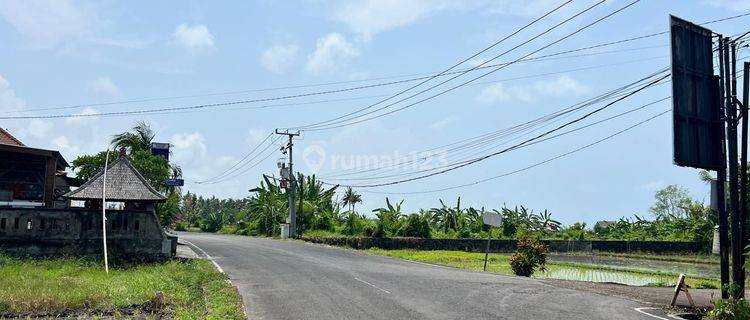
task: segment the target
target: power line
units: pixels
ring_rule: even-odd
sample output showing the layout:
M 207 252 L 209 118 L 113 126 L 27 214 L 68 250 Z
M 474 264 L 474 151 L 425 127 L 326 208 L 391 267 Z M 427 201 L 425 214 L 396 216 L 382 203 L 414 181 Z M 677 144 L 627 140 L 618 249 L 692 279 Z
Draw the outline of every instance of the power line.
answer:
M 265 152 L 277 142 L 281 138 L 279 137 L 274 139 L 263 149 L 254 156 L 237 167 L 235 164 L 236 168 L 230 171 L 225 173 L 221 176 L 206 180 L 205 181 L 197 182 L 199 184 L 213 184 L 225 181 L 232 178 L 234 176 L 243 174 L 255 167 L 272 155 L 277 151 L 273 148 L 265 157 L 253 164 L 248 167 L 246 166 L 250 163 Z M 251 153 L 253 152 L 246 154 L 246 159 Z
M 661 73 L 666 72 L 667 68 L 664 69 L 622 86 L 588 99 L 571 105 L 546 115 L 507 128 L 496 130 L 486 133 L 468 138 L 444 145 L 428 149 L 421 152 L 423 154 L 438 150 L 442 152 L 450 152 L 475 146 L 485 144 L 489 141 L 496 140 L 543 124 L 604 101 L 622 96 L 628 93 L 620 93 Z M 368 172 L 377 171 L 385 168 L 383 167 L 360 170 L 354 169 L 339 171 L 331 175 L 322 177 L 330 179 L 334 177 L 346 176 Z M 393 166 L 402 166 L 421 161 L 426 161 L 428 157 L 419 157 L 421 158 L 404 161 L 399 161 Z
M 334 122 L 338 120 L 346 118 L 374 107 L 410 91 L 446 73 L 480 55 L 521 32 L 529 27 L 533 25 L 570 3 L 573 0 L 569 0 L 549 11 L 535 19 L 489 46 L 451 66 L 439 73 L 424 80 L 417 84 L 399 92 L 387 98 L 370 105 L 342 115 L 334 118 L 314 123 L 301 127 L 302 128 L 306 128 L 319 126 Z M 460 72 L 456 77 L 476 69 L 498 58 L 496 57 L 490 60 L 485 61 L 479 65 L 467 70 Z M 594 7 L 604 2 L 605 0 L 604 0 L 591 7 L 589 9 Z M 397 103 L 404 100 L 400 100 L 395 103 Z M 514 49 L 519 47 L 518 45 Z M 454 77 L 448 80 L 456 78 Z
M 468 70 L 459 73 L 439 83 L 391 103 L 348 119 L 343 119 L 360 112 L 374 107 L 373 105 L 360 109 L 355 112 L 346 114 L 342 116 L 300 127 L 297 128 L 312 131 L 323 130 L 341 127 L 340 124 L 383 110 L 424 93 L 455 79 L 464 75 L 469 72 L 477 69 L 531 42 L 579 16 L 601 4 L 607 0 L 602 0 L 571 16 L 529 39 L 526 40 L 515 46 Z M 494 70 L 499 70 L 516 62 L 521 59 L 519 59 L 496 69 Z M 523 59 L 537 52 L 532 53 L 520 58 Z M 362 122 L 356 121 L 350 124 Z
M 653 120 L 671 111 L 671 109 L 662 112 L 614 133 L 603 138 L 572 150 L 547 159 L 522 168 L 487 178 L 468 183 L 436 189 L 406 192 L 386 192 L 370 190 L 361 190 L 360 192 L 379 194 L 395 194 L 399 195 L 418 194 L 423 194 L 439 192 L 461 188 L 476 185 L 529 170 L 564 157 L 571 155 L 589 148 L 606 141 L 635 128 L 645 123 Z
M 211 178 L 195 182 L 200 184 L 208 181 L 217 179 L 222 177 L 228 172 L 243 162 L 254 152 L 269 139 L 272 135 L 273 134 L 268 134 L 262 141 L 255 145 L 256 146 L 247 153 L 236 163 L 221 173 Z
M 327 125 L 323 127 L 318 127 L 312 128 L 306 127 L 305 130 L 315 131 L 332 129 L 351 125 L 378 118 L 397 112 L 442 95 L 491 74 L 504 68 L 504 66 L 493 69 L 481 75 L 428 97 L 399 108 L 377 115 L 367 118 L 340 124 Z M 561 38 L 515 60 L 507 65 L 507 66 L 517 62 L 521 59 L 528 57 L 536 53 L 560 42 L 610 17 L 641 1 L 636 0 L 592 22 Z M 556 25 L 546 31 L 527 41 L 521 44 L 522 45 L 534 39 L 567 22 L 591 9 L 602 2 L 599 2 Z M 442 82 L 418 93 L 419 95 L 459 76 L 457 76 Z M 393 105 L 393 103 L 369 112 L 363 115 L 371 114 Z M 405 100 L 403 98 L 395 103 L 397 103 Z M 520 46 L 520 45 L 513 48 L 512 50 Z M 406 99 L 416 96 L 413 95 Z M 497 55 L 493 60 L 499 57 Z M 507 51 L 499 55 L 507 53 Z
M 56 110 L 73 109 L 88 107 L 118 105 L 144 102 L 170 100 L 203 97 L 274 91 L 328 86 L 340 84 L 357 83 L 434 74 L 435 72 L 419 73 L 391 76 L 387 76 L 364 79 L 339 81 L 263 88 L 220 92 L 175 96 L 144 98 L 96 103 L 63 106 L 17 109 L 4 111 L 8 113 L 21 113 Z M 553 57 L 570 53 L 583 51 L 607 46 L 649 38 L 660 35 L 666 34 L 670 31 L 664 31 L 590 46 L 574 49 L 522 60 L 518 62 L 528 62 L 545 61 Z M 417 81 L 429 78 L 430 76 L 414 78 L 377 84 L 369 86 L 361 86 L 346 88 L 350 91 Z M 704 25 L 736 19 L 750 15 L 750 12 L 709 21 L 699 24 Z M 620 49 L 622 50 L 609 51 L 573 56 L 569 58 L 626 51 L 632 49 Z M 475 70 L 497 67 L 503 63 L 483 66 Z M 78 114 L 60 115 L 60 118 L 86 116 Z M 324 94 L 337 93 L 337 90 L 321 91 L 317 94 Z M 256 100 L 243 100 L 236 103 L 264 102 Z M 465 71 L 460 70 L 443 74 L 445 76 Z M 276 100 L 295 98 L 293 96 L 283 96 Z M 134 114 L 143 114 L 145 110 L 136 110 Z M 107 115 L 97 113 L 91 116 Z M 644 47 L 640 49 L 646 49 L 652 47 Z M 0 119 L 7 119 L 1 116 Z
M 418 180 L 445 173 L 467 166 L 516 149 L 524 145 L 544 137 L 568 126 L 581 121 L 596 113 L 597 113 L 639 92 L 669 76 L 668 74 L 640 88 L 633 91 L 627 95 L 619 98 L 614 101 L 607 104 L 584 115 L 546 132 L 507 148 L 490 154 L 457 164 L 449 168 L 411 178 L 398 180 L 390 182 L 351 186 L 359 188 L 393 185 Z

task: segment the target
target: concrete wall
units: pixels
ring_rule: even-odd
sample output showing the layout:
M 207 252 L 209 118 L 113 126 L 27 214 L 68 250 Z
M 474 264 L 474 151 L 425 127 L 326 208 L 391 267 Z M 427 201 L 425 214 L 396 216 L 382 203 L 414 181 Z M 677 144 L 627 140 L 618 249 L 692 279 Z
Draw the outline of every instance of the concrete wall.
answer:
M 351 247 L 357 249 L 379 248 L 388 250 L 403 249 L 436 250 L 447 250 L 477 252 L 484 252 L 487 241 L 483 239 L 434 239 L 412 238 L 378 238 L 356 237 L 304 237 L 300 238 L 306 241 L 331 245 Z M 700 242 L 637 241 L 598 241 L 556 240 L 544 240 L 552 252 L 586 252 L 599 251 L 623 253 L 628 252 L 681 253 L 696 253 L 704 251 L 707 245 Z M 511 252 L 516 250 L 516 240 L 491 240 L 490 252 Z
M 100 210 L 78 209 L 54 209 L 24 208 L 0 209 L 0 250 L 16 254 L 38 256 L 85 255 L 97 255 L 102 253 L 102 218 Z M 107 234 L 108 250 L 111 256 L 153 258 L 169 256 L 172 250 L 172 240 L 167 237 L 161 229 L 153 212 L 147 211 L 119 211 L 109 210 L 107 214 Z

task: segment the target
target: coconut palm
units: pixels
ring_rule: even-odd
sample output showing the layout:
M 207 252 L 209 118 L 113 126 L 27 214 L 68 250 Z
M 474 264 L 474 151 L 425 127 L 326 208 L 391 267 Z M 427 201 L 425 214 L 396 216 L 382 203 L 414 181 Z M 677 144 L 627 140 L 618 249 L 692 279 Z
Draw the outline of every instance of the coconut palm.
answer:
M 361 203 L 362 202 L 361 195 L 357 193 L 350 187 L 348 187 L 345 192 L 343 197 L 342 202 L 344 205 L 348 205 L 350 207 L 350 211 L 354 211 L 354 208 L 357 203 Z
M 155 133 L 151 127 L 150 124 L 144 121 L 138 121 L 131 131 L 129 131 L 114 135 L 111 141 L 112 145 L 118 149 L 123 147 L 129 150 L 129 152 L 140 151 L 149 151 L 152 143 L 155 137 Z

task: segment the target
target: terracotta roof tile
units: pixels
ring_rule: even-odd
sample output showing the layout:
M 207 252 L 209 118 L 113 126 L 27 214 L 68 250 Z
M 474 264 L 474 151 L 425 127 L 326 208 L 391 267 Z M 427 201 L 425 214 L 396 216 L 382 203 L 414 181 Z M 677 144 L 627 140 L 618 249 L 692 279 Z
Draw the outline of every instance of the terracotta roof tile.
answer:
M 25 146 L 21 141 L 14 137 L 7 131 L 1 128 L 0 129 L 0 144 L 12 145 L 19 146 Z

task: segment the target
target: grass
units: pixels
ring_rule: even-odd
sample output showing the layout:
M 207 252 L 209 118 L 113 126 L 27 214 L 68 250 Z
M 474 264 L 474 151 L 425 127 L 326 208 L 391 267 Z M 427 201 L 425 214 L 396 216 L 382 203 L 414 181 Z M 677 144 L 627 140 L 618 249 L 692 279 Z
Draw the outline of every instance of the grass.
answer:
M 677 278 L 678 274 L 666 272 L 650 271 L 636 269 L 566 262 L 548 262 L 546 266 L 548 270 L 544 273 L 537 272 L 534 277 L 605 282 L 620 278 L 645 286 L 664 285 L 673 285 Z M 449 266 L 482 272 L 484 261 L 484 253 L 478 253 L 458 251 L 429 250 L 396 250 L 368 249 L 367 252 L 380 255 L 415 261 Z M 487 268 L 489 272 L 512 275 L 508 262 L 509 254 L 490 254 Z M 688 280 L 688 284 L 694 287 L 699 286 L 705 288 L 719 285 L 717 279 L 692 276 Z
M 179 319 L 245 319 L 241 307 L 241 299 L 235 289 L 227 281 L 225 275 L 216 271 L 208 260 L 170 260 L 166 262 L 111 268 L 109 274 L 104 273 L 101 263 L 91 260 L 70 258 L 48 259 L 19 259 L 0 256 L 0 313 L 52 313 L 67 310 L 83 310 L 94 313 L 112 311 L 149 302 L 155 298 L 157 292 L 162 292 L 167 305 L 165 312 Z
M 694 263 L 701 264 L 719 264 L 719 258 L 717 255 L 699 254 L 660 254 L 638 253 L 621 253 L 601 252 L 597 252 L 593 255 L 611 257 L 616 257 L 636 259 L 661 261 L 674 262 Z M 583 255 L 590 255 L 590 253 L 580 253 Z M 572 255 L 577 253 L 568 253 Z

